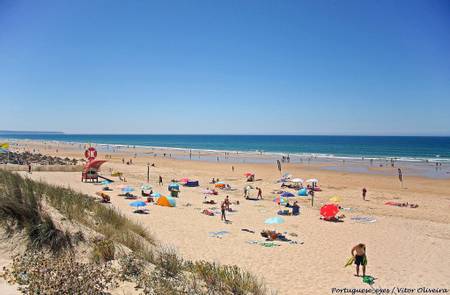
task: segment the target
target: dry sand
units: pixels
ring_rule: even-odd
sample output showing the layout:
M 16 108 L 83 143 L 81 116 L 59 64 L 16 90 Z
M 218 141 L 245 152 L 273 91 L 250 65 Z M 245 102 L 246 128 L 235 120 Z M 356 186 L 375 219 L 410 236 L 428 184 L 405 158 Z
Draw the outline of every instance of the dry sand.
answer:
M 319 179 L 323 191 L 316 193 L 315 207 L 311 208 L 309 199 L 295 198 L 301 202 L 301 216 L 286 216 L 284 225 L 265 226 L 264 219 L 275 216 L 279 207 L 272 200 L 276 195 L 270 192 L 281 187 L 274 182 L 280 175 L 275 166 L 267 164 L 234 164 L 235 172 L 230 171 L 232 164 L 170 159 L 150 156 L 133 158 L 134 165 L 125 165 L 120 161 L 122 157 L 132 158 L 135 152 L 124 149 L 102 166 L 102 174 L 108 177 L 113 169 L 124 173 L 129 184 L 137 188 L 146 180 L 147 162 L 155 163 L 156 167 L 151 167 L 150 181 L 155 191 L 167 194 L 167 184 L 169 180 L 187 177 L 200 180 L 200 187 L 192 188 L 182 187 L 176 208 L 149 206 L 150 215 L 132 214 L 133 209 L 128 205 L 129 201 L 117 195 L 121 192 L 116 187 L 121 183 L 116 177 L 110 193 L 113 206 L 131 218 L 147 227 L 162 244 L 173 247 L 183 256 L 190 259 L 204 259 L 225 264 L 235 264 L 261 277 L 270 289 L 282 294 L 332 294 L 332 288 L 371 288 L 354 275 L 354 267 L 343 268 L 353 245 L 362 242 L 367 245 L 368 261 L 368 274 L 376 278 L 374 288 L 406 287 L 450 288 L 450 213 L 450 180 L 438 180 L 416 177 L 405 177 L 405 188 L 401 188 L 397 178 L 391 176 L 348 173 L 325 171 L 314 165 L 286 164 L 285 169 L 294 175 L 305 179 L 314 177 Z M 220 191 L 219 195 L 211 198 L 220 203 L 228 194 L 233 202 L 239 200 L 241 205 L 231 205 L 237 212 L 230 215 L 231 225 L 220 222 L 220 214 L 212 217 L 201 214 L 202 209 L 221 205 L 204 205 L 202 190 L 213 185 L 208 184 L 212 177 L 219 178 L 238 190 L 230 192 Z M 31 175 L 21 172 L 31 178 L 65 186 L 92 195 L 102 189 L 100 184 L 80 183 L 80 173 L 68 172 L 35 172 Z M 343 212 L 347 217 L 343 223 L 326 222 L 319 219 L 319 208 L 335 195 L 342 198 L 341 206 L 352 210 Z M 288 237 L 304 244 L 292 244 L 277 241 L 281 246 L 272 248 L 246 243 L 254 240 L 263 241 L 259 234 L 262 229 L 275 229 L 282 232 L 288 232 Z M 243 188 L 246 184 L 243 173 L 247 171 L 254 171 L 258 180 L 252 185 L 262 187 L 264 201 L 251 201 L 243 199 Z M 59 144 L 57 155 L 82 157 L 77 146 Z M 416 203 L 420 206 L 416 209 L 385 206 L 385 201 L 394 201 Z M 27 143 L 23 147 L 27 149 L 34 148 L 55 155 L 54 147 L 46 149 L 41 143 Z M 362 215 L 374 217 L 376 222 L 367 224 L 354 222 L 351 217 Z M 223 238 L 208 237 L 209 232 L 229 231 Z M 362 201 L 361 190 L 365 186 L 368 190 L 368 201 Z M 158 186 L 157 179 L 160 174 L 165 180 L 164 186 Z M 244 228 L 254 230 L 256 234 L 240 231 Z M 294 232 L 298 237 L 289 236 Z

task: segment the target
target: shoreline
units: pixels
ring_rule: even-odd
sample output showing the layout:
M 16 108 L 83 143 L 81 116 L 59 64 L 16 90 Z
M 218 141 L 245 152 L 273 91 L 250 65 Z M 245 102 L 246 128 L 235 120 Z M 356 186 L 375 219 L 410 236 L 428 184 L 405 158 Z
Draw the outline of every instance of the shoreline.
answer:
M 327 153 L 309 152 L 299 152 L 277 151 L 253 150 L 218 149 L 199 148 L 179 147 L 152 145 L 126 144 L 124 143 L 115 143 L 80 141 L 74 141 L 50 139 L 49 140 L 41 139 L 16 138 L 12 137 L 3 137 L 0 135 L 1 140 L 13 141 L 48 142 L 57 143 L 80 144 L 85 145 L 89 143 L 93 143 L 98 146 L 121 148 L 134 148 L 155 150 L 180 151 L 187 152 L 191 151 L 196 152 L 203 152 L 215 154 L 220 154 L 227 153 L 232 155 L 235 154 L 244 154 L 253 156 L 264 155 L 270 158 L 289 156 L 300 159 L 314 158 L 315 159 L 344 160 L 360 160 L 389 161 L 393 160 L 397 162 L 435 163 L 450 163 L 450 157 L 443 157 L 437 156 L 433 157 L 409 156 L 377 155 L 357 155 L 343 154 L 339 155 Z
M 397 175 L 397 168 L 405 169 L 409 176 L 415 176 L 424 177 L 432 179 L 450 179 L 450 159 L 443 158 L 438 161 L 428 161 L 416 159 L 409 160 L 389 158 L 351 157 L 319 156 L 311 154 L 303 155 L 290 154 L 290 162 L 281 162 L 282 166 L 293 164 L 302 165 L 307 167 L 312 165 L 319 166 L 320 169 L 351 173 L 360 173 L 374 175 L 386 175 L 393 176 Z M 131 153 L 138 157 L 158 157 L 171 158 L 180 160 L 214 162 L 234 164 L 242 163 L 253 164 L 271 164 L 276 165 L 276 161 L 287 155 L 282 153 L 242 151 L 232 151 L 204 149 L 194 149 L 170 147 L 148 146 L 100 143 L 91 143 L 100 152 L 111 154 Z M 59 147 L 69 147 L 83 152 L 87 143 L 68 141 L 50 140 L 7 139 L 16 145 L 31 145 L 36 144 L 55 149 Z M 438 162 L 441 166 L 436 166 Z M 393 162 L 394 166 L 390 167 Z

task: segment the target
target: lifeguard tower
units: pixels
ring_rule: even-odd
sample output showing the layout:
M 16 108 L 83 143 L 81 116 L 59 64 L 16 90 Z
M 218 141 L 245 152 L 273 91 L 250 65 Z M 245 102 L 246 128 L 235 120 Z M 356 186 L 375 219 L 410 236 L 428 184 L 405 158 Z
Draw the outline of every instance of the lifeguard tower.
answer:
M 89 147 L 85 152 L 85 156 L 88 162 L 84 165 L 82 173 L 82 179 L 81 177 L 82 182 L 89 182 L 87 181 L 94 182 L 98 182 L 99 177 L 104 178 L 98 174 L 101 165 L 107 161 L 103 160 L 96 160 L 97 154 L 97 150 L 93 147 Z

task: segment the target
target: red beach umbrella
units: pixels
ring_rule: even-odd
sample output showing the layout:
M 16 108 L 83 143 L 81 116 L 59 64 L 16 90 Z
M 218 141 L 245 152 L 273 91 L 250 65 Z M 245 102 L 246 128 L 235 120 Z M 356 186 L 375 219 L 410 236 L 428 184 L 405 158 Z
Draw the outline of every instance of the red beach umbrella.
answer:
M 322 206 L 320 210 L 320 214 L 326 219 L 332 218 L 335 217 L 339 210 L 338 206 L 333 204 L 327 204 L 323 206 Z
M 249 176 L 254 175 L 255 174 L 251 172 L 248 172 L 244 173 L 244 176 L 248 177 Z

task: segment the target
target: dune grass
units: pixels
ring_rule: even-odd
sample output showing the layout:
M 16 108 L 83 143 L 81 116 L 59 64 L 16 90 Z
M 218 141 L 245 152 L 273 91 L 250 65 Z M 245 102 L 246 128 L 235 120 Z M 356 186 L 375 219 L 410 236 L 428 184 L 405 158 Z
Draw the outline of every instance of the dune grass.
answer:
M 48 247 L 54 252 L 59 252 L 60 250 L 71 246 L 71 236 L 57 228 L 52 219 L 41 208 L 40 196 L 36 193 L 35 189 L 34 182 L 22 178 L 18 175 L 0 170 L 0 224 L 2 224 L 8 233 L 12 233 L 17 230 L 24 230 L 28 237 L 31 246 L 38 248 Z
M 115 244 L 126 246 L 131 252 L 132 257 L 126 257 L 120 263 L 124 274 L 121 278 L 127 278 L 136 282 L 143 288 L 144 294 L 250 294 L 261 295 L 267 293 L 264 284 L 254 276 L 236 266 L 221 265 L 205 261 L 198 261 L 194 262 L 185 260 L 172 249 L 163 247 L 157 248 L 154 239 L 144 227 L 131 221 L 114 209 L 98 202 L 95 198 L 76 192 L 71 189 L 51 185 L 26 179 L 17 174 L 0 169 L 0 223 L 9 233 L 18 230 L 25 230 L 28 236 L 30 246 L 34 249 L 47 247 L 54 252 L 70 248 L 80 240 L 85 240 L 82 232 L 70 234 L 57 228 L 52 219 L 42 208 L 43 202 L 60 212 L 65 218 L 85 226 L 103 235 L 103 238 L 93 245 L 91 257 L 96 264 L 103 264 L 115 258 Z
M 51 185 L 26 179 L 17 174 L 6 171 L 0 170 L 0 220 L 7 230 L 20 229 L 26 229 L 29 234 L 30 240 L 33 245 L 37 246 L 46 244 L 52 248 L 70 246 L 69 236 L 64 239 L 65 233 L 57 229 L 53 222 L 41 208 L 42 200 L 56 209 L 64 216 L 70 220 L 84 225 L 103 235 L 108 239 L 123 245 L 138 253 L 142 253 L 143 257 L 151 258 L 150 248 L 154 244 L 154 240 L 142 226 L 131 221 L 112 208 L 104 206 L 97 202 L 95 198 L 76 192 L 71 189 Z M 55 240 L 59 243 L 54 244 Z

